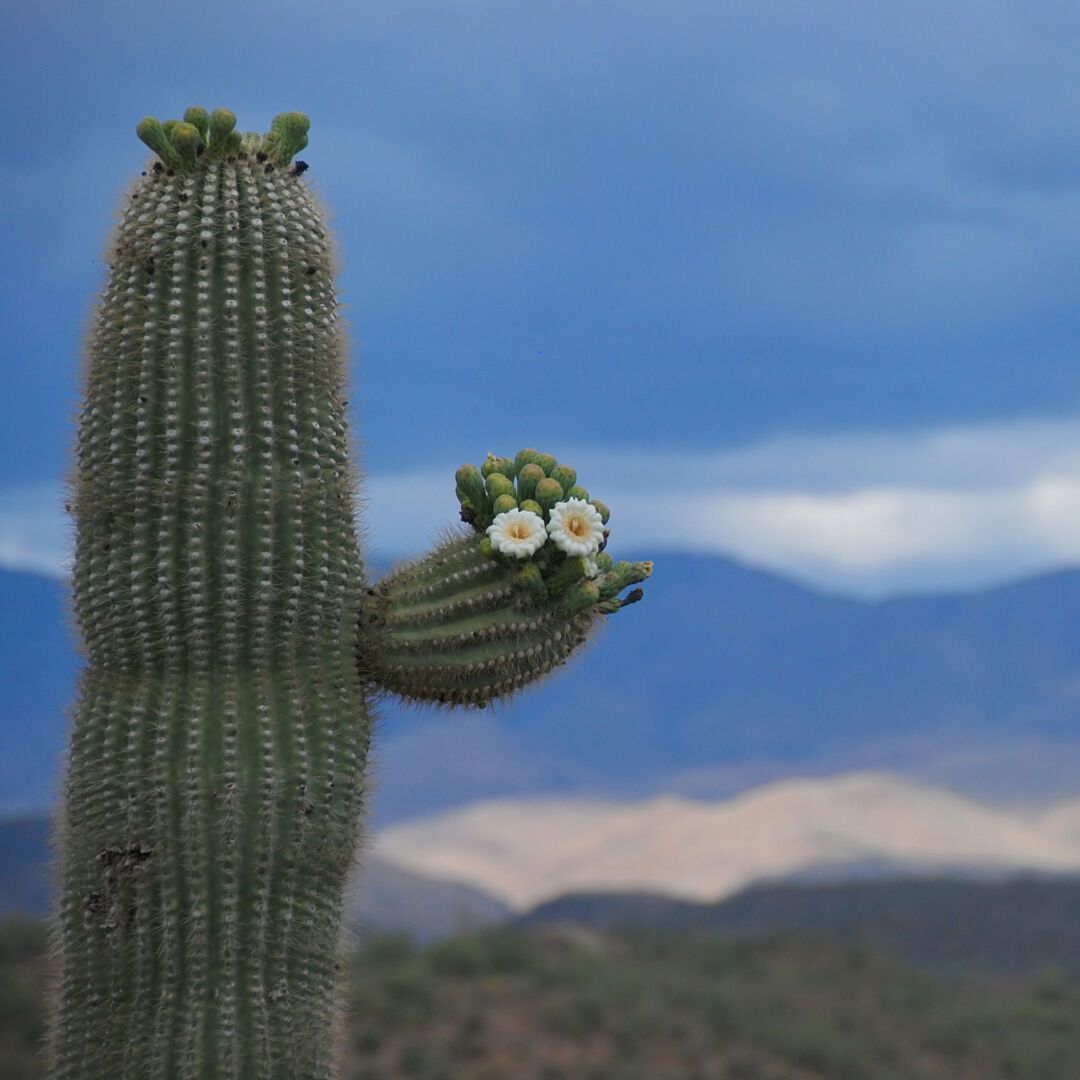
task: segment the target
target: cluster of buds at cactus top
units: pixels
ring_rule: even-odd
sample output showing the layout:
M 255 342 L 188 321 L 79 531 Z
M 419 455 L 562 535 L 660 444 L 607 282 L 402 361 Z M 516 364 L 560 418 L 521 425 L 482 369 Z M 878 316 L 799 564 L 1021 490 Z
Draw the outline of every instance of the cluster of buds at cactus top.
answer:
M 615 562 L 605 551 L 609 535 L 610 510 L 578 483 L 576 470 L 550 455 L 524 448 L 513 459 L 489 454 L 481 468 L 464 464 L 456 473 L 456 493 L 461 505 L 461 519 L 486 535 L 479 545 L 480 554 L 512 566 L 517 563 L 517 581 L 540 602 L 560 596 L 559 611 L 565 616 L 594 607 L 598 613 L 611 614 L 643 597 L 640 587 L 621 598 L 617 595 L 629 586 L 645 580 L 652 572 L 652 562 Z
M 234 158 L 250 154 L 270 170 L 288 165 L 296 154 L 307 145 L 310 120 L 305 114 L 297 112 L 280 113 L 273 118 L 269 134 L 235 131 L 236 117 L 230 110 L 222 108 L 209 112 L 198 105 L 186 109 L 182 120 L 159 121 L 156 117 L 146 117 L 136 127 L 137 136 L 161 159 L 162 166 L 177 171 L 191 171 L 204 160 Z M 299 173 L 307 169 L 303 162 L 297 162 L 293 169 Z

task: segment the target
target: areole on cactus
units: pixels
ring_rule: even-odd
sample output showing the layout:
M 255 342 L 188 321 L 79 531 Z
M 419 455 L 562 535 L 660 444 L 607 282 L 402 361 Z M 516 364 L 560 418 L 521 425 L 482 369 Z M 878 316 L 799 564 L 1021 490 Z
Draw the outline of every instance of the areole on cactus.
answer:
M 345 422 L 345 354 L 328 231 L 294 155 L 307 144 L 308 118 L 296 112 L 277 115 L 268 134 L 238 133 L 231 112 L 192 107 L 181 121 L 142 120 L 136 131 L 157 157 L 132 187 L 111 244 L 109 276 L 89 336 L 71 501 L 76 522 L 74 605 L 85 653 L 58 832 L 61 896 L 54 936 L 56 972 L 49 1040 L 49 1075 L 54 1078 L 321 1078 L 335 1075 L 343 901 L 360 837 L 373 696 L 388 691 L 410 700 L 481 706 L 522 689 L 568 659 L 598 621 L 641 596 L 619 594 L 651 573 L 649 563 L 614 563 L 605 550 L 609 511 L 578 485 L 575 470 L 533 450 L 461 468 L 455 476 L 465 527 L 427 556 L 368 586 L 355 527 L 357 479 Z M 511 519 L 532 528 L 524 555 L 507 537 Z

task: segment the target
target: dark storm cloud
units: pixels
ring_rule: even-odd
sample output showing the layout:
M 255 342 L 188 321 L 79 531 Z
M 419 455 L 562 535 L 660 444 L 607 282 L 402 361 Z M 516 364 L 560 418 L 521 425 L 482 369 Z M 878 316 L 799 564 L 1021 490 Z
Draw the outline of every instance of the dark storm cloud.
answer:
M 311 176 L 333 211 L 344 259 L 343 291 L 358 357 L 357 415 L 370 462 L 381 469 L 529 443 L 600 442 L 706 449 L 779 432 L 913 426 L 1079 409 L 1080 83 L 1075 74 L 1080 17 L 1069 5 L 982 3 L 543 4 L 466 1 L 454 3 L 157 6 L 44 4 L 8 16 L 2 59 L 24 97 L 6 116 L 3 311 L 12 384 L 3 433 L 4 480 L 37 480 L 62 470 L 83 311 L 100 278 L 101 238 L 120 183 L 142 160 L 130 128 L 142 113 L 176 114 L 192 100 L 234 107 L 244 126 L 264 126 L 276 110 L 301 107 L 312 114 Z

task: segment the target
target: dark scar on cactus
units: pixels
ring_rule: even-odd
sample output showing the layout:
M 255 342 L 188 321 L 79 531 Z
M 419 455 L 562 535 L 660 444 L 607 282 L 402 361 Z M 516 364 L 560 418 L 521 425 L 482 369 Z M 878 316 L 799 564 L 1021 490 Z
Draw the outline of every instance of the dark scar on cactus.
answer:
M 119 849 L 106 849 L 98 854 L 98 858 L 107 866 L 112 866 L 125 862 L 136 865 L 149 859 L 153 855 L 153 850 L 143 850 L 140 845 L 134 845 L 127 850 Z

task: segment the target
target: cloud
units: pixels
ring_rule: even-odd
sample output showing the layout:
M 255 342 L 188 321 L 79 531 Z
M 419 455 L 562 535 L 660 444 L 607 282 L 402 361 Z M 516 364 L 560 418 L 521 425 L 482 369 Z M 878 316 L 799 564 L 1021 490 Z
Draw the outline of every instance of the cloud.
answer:
M 993 491 L 869 488 L 843 494 L 814 494 L 798 491 L 762 494 L 708 494 L 690 510 L 691 531 L 705 540 L 704 544 L 681 538 L 677 527 L 664 530 L 657 539 L 669 546 L 718 551 L 822 586 L 871 596 L 911 590 L 952 589 L 985 585 L 1080 560 L 1080 482 L 1049 478 L 1025 485 Z M 678 515 L 680 499 L 647 500 L 642 509 Z
M 676 548 L 728 555 L 827 588 L 872 597 L 900 592 L 977 587 L 1080 562 L 1080 421 L 1032 421 L 1023 423 L 957 427 L 914 435 L 873 433 L 774 439 L 731 452 L 699 455 L 579 455 L 583 475 L 608 478 L 594 486 L 617 511 L 620 543 L 634 549 Z
M 72 525 L 64 509 L 66 495 L 61 483 L 22 486 L 0 489 L 0 568 L 29 571 L 60 577 L 70 572 Z
M 911 434 L 873 433 L 775 438 L 731 451 L 698 454 L 601 451 L 584 446 L 567 456 L 588 486 L 614 508 L 613 550 L 638 554 L 677 550 L 728 556 L 833 590 L 867 596 L 905 592 L 976 587 L 1080 562 L 1080 423 L 1079 419 L 960 427 Z M 427 550 L 456 517 L 449 462 L 445 468 L 377 475 L 365 483 L 363 519 L 368 545 L 382 557 L 406 557 Z M 0 491 L 0 565 L 62 574 L 65 567 L 68 535 L 59 487 L 43 486 Z

